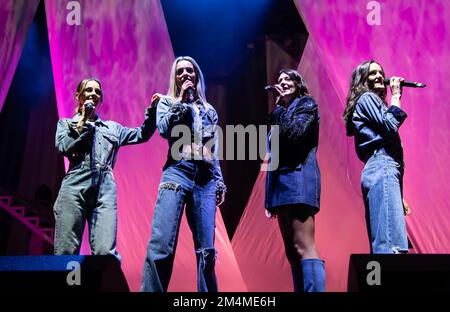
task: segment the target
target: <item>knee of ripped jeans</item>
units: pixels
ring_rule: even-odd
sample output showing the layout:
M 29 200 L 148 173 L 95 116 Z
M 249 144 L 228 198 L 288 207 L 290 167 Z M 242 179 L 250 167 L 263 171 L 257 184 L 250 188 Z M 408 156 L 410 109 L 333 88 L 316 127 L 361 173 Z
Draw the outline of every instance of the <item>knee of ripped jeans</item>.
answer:
M 391 249 L 392 250 L 394 254 L 407 254 L 408 252 L 408 250 L 404 250 L 399 246 L 392 246 Z
M 178 192 L 180 190 L 181 186 L 180 184 L 173 182 L 164 182 L 159 185 L 159 191 L 164 190 L 172 190 L 176 192 Z
M 200 257 L 200 262 L 203 269 L 208 265 L 210 265 L 209 266 L 214 264 L 217 257 L 217 250 L 213 247 L 209 248 L 200 248 L 195 250 L 196 254 Z

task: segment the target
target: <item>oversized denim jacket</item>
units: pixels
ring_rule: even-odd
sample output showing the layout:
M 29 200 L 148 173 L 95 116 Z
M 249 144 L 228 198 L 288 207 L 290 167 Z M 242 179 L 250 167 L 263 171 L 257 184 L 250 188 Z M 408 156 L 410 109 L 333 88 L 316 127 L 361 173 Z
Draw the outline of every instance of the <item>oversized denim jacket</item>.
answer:
M 148 108 L 145 113 L 145 119 L 143 123 L 140 127 L 132 128 L 125 127 L 114 121 L 104 121 L 97 116 L 95 122 L 91 123 L 85 123 L 81 132 L 77 132 L 77 124 L 81 117 L 80 113 L 69 119 L 61 119 L 58 121 L 56 135 L 56 148 L 65 156 L 69 159 L 70 163 L 69 170 L 83 161 L 90 161 L 90 165 L 111 169 L 114 167 L 119 147 L 124 145 L 137 144 L 148 141 L 156 129 L 155 118 L 156 112 L 156 108 Z
M 294 100 L 287 109 L 281 106 L 277 106 L 275 110 L 269 115 L 269 124 L 279 126 L 279 150 L 277 151 L 269 141 L 269 152 L 272 158 L 274 153 L 279 153 L 279 166 L 276 170 L 267 172 L 266 179 L 265 208 L 270 210 L 283 205 L 306 204 L 318 209 L 320 206 L 320 201 L 321 183 L 320 172 L 316 155 L 318 145 L 320 116 L 317 104 L 313 98 L 309 96 L 304 96 Z
M 173 135 L 172 131 L 175 126 L 179 124 L 183 124 L 189 128 L 192 135 L 189 144 L 183 144 L 182 149 L 181 158 L 196 159 L 190 155 L 186 155 L 186 149 L 189 153 L 193 152 L 192 148 L 193 142 L 197 142 L 200 150 L 199 154 L 201 160 L 213 166 L 213 172 L 215 183 L 223 184 L 224 182 L 218 158 L 219 138 L 217 128 L 218 120 L 218 116 L 213 106 L 208 103 L 203 103 L 199 100 L 191 104 L 185 103 L 176 103 L 171 97 L 165 96 L 160 99 L 157 108 L 156 122 L 158 130 L 161 136 L 168 139 L 169 145 L 168 158 L 165 167 L 175 160 L 171 152 L 173 144 L 180 139 L 177 135 Z M 185 109 L 189 109 L 190 118 L 187 120 L 177 121 L 177 112 L 173 111 L 174 105 L 182 105 Z M 202 105 L 203 113 L 196 114 L 192 105 Z
M 361 161 L 366 162 L 376 149 L 384 148 L 395 160 L 401 164 L 403 163 L 403 151 L 398 130 L 408 115 L 403 110 L 396 106 L 390 106 L 389 109 L 379 96 L 372 92 L 365 92 L 359 98 L 356 103 L 354 112 L 352 116 L 352 122 L 354 127 L 355 143 L 356 152 Z
M 317 149 L 319 136 L 319 127 L 320 117 L 317 105 L 313 98 L 308 96 L 304 96 L 294 100 L 287 109 L 281 106 L 277 106 L 273 112 L 269 116 L 269 124 L 279 126 L 279 152 L 279 165 L 279 170 L 299 168 L 304 164 L 311 152 L 315 154 Z M 271 153 L 271 145 L 269 140 L 268 148 L 268 152 Z

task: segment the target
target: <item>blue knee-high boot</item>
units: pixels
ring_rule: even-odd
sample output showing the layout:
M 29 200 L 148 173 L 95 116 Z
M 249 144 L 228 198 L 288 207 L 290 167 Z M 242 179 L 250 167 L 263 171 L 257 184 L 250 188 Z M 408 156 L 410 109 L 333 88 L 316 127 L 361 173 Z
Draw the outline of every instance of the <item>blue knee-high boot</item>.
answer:
M 320 259 L 305 259 L 300 261 L 303 274 L 303 284 L 305 292 L 325 292 L 325 274 L 324 261 Z

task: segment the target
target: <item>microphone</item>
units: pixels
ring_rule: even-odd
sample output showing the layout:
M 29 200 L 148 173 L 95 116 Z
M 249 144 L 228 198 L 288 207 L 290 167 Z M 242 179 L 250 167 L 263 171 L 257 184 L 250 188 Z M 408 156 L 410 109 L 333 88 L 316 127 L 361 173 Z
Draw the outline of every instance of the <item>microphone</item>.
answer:
M 268 85 L 264 87 L 264 90 L 267 91 L 272 91 L 274 92 L 278 90 L 273 86 L 271 85 Z
M 87 102 L 84 105 L 84 107 L 86 111 L 90 111 L 94 109 L 94 103 L 91 101 Z
M 403 81 L 401 82 L 401 86 L 406 87 L 418 88 L 422 88 L 426 87 L 426 84 L 421 83 L 417 82 Z M 384 84 L 386 85 L 390 85 L 390 78 L 385 78 L 384 80 Z

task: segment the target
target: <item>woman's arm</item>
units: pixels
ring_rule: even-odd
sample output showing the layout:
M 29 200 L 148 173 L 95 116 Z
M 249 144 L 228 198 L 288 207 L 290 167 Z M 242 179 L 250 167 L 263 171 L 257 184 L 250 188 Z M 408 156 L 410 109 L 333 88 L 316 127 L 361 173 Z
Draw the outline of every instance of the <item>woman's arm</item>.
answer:
M 156 129 L 156 107 L 152 106 L 145 109 L 145 118 L 143 124 L 139 127 L 131 128 L 120 126 L 119 135 L 119 144 L 120 146 L 124 145 L 137 144 L 141 143 L 146 142 L 151 138 Z
M 375 129 L 372 130 L 379 130 L 384 137 L 389 137 L 396 134 L 407 116 L 407 115 L 398 105 L 391 105 L 388 110 L 382 109 L 382 100 L 375 94 L 371 92 L 365 92 L 358 100 L 356 105 L 354 114 L 357 118 L 365 120 Z
M 159 132 L 162 137 L 166 138 L 170 138 L 172 128 L 177 124 L 181 124 L 187 121 L 187 119 L 191 114 L 191 110 L 188 105 L 181 103 L 177 103 L 173 104 L 171 100 L 167 97 L 162 97 L 159 102 L 157 107 L 156 120 L 157 127 Z
M 55 145 L 58 150 L 65 156 L 70 156 L 74 152 L 83 144 L 90 138 L 93 132 L 94 127 L 88 124 L 84 124 L 80 131 L 71 125 L 71 121 L 67 119 L 62 119 L 58 121 L 56 134 L 55 141 Z
M 283 108 L 278 107 L 271 115 L 270 117 L 271 124 L 279 125 L 279 132 L 280 140 L 288 140 L 294 142 L 299 142 L 311 128 L 317 117 L 317 105 L 311 97 L 305 97 L 300 99 L 296 106 L 292 116 L 288 116 L 287 111 Z
M 224 181 L 221 169 L 219 160 L 218 153 L 220 147 L 219 144 L 220 144 L 219 135 L 217 127 L 218 123 L 218 117 L 217 112 L 214 111 L 213 124 L 215 128 L 214 134 L 213 155 L 214 166 L 213 171 L 213 176 L 216 183 L 216 202 L 218 207 L 225 201 L 225 197 L 227 189 Z

